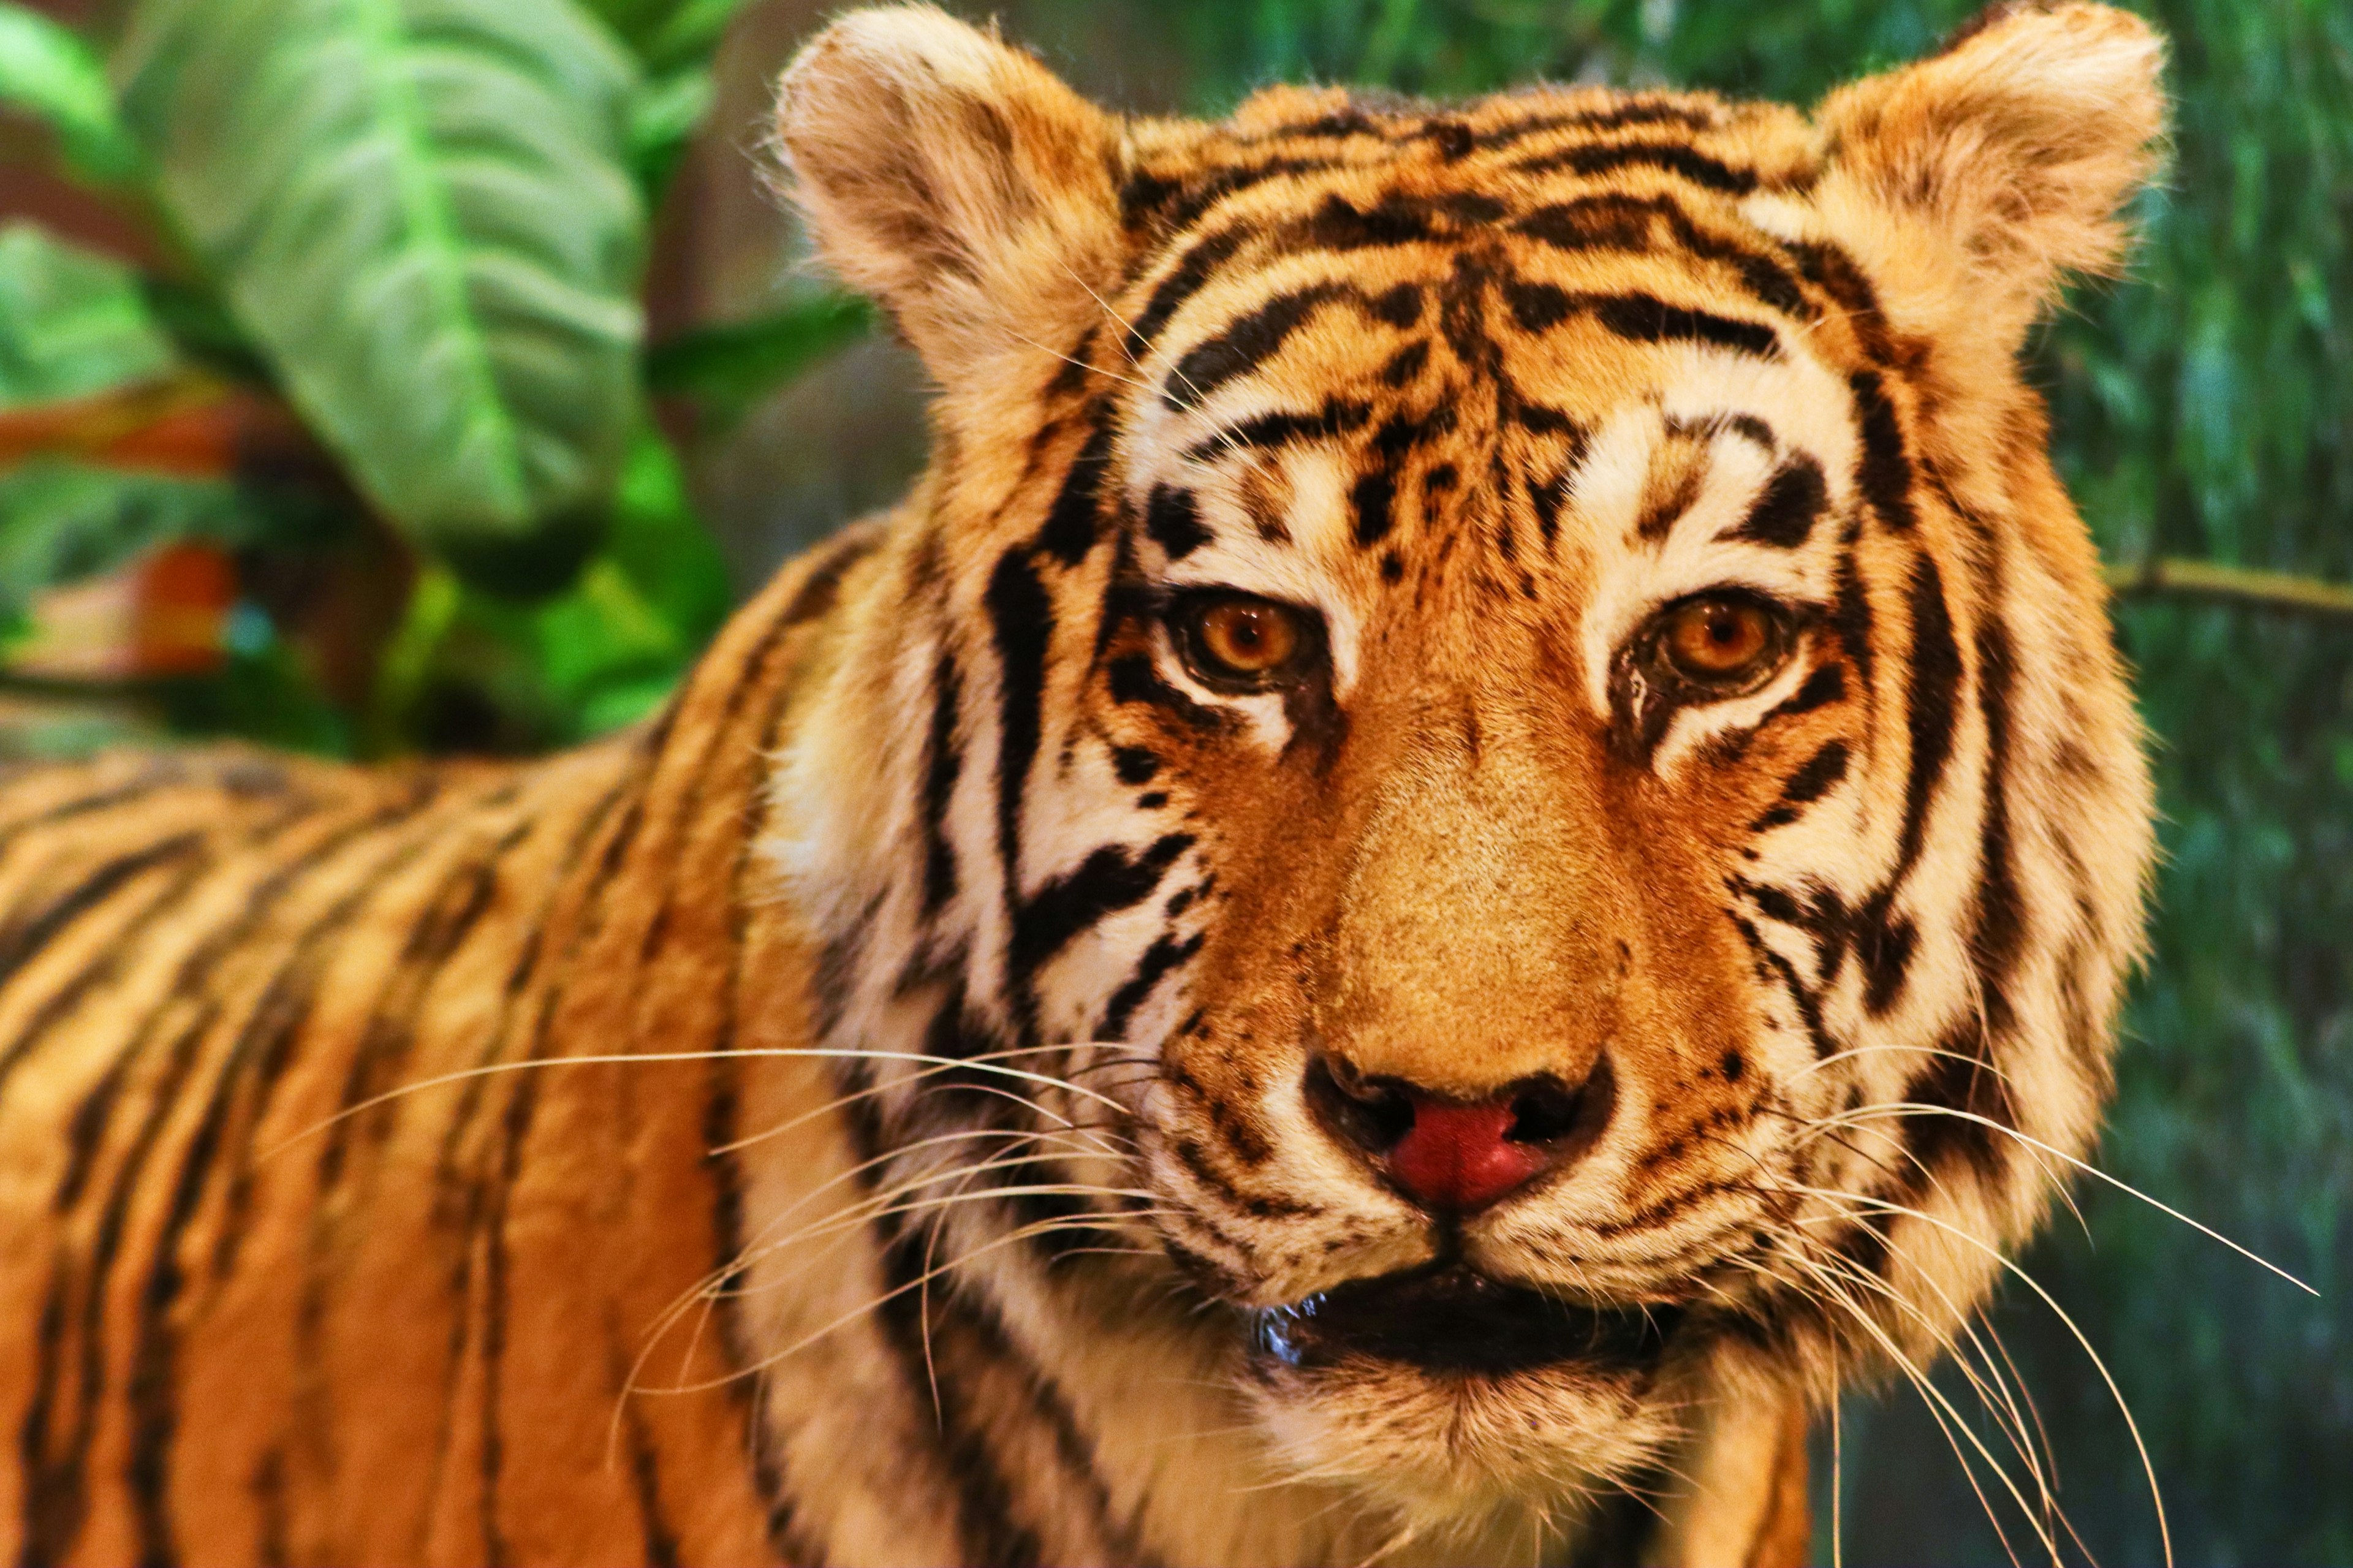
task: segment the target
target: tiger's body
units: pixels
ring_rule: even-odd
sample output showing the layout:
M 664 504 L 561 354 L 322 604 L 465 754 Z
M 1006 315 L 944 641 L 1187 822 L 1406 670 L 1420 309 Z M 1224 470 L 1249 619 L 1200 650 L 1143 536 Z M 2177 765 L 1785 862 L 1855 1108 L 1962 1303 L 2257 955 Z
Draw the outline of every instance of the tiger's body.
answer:
M 855 14 L 788 72 L 780 140 L 829 258 L 887 304 L 939 382 L 934 466 L 904 507 L 794 566 L 738 616 L 659 723 L 546 763 L 361 771 L 245 755 L 123 759 L 15 774 L 0 795 L 0 1402 L 18 1447 L 0 1495 L 19 1562 L 1805 1562 L 1805 1415 L 1848 1376 L 1948 1347 L 2095 1127 L 2149 852 L 2147 784 L 2089 542 L 2052 473 L 2016 351 L 2064 271 L 2105 266 L 2159 119 L 2154 39 L 2120 13 L 2078 5 L 1997 16 L 1939 58 L 1836 94 L 1814 115 L 1693 95 L 1538 90 L 1449 109 L 1277 89 L 1220 125 L 1111 120 L 999 44 L 921 8 Z

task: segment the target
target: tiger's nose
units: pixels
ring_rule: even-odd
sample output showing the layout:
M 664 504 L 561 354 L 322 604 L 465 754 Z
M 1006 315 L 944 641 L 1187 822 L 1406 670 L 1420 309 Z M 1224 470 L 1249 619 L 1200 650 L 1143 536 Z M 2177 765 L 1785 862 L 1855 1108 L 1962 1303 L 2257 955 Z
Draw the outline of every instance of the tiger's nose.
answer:
M 1476 1102 L 1440 1095 L 1397 1079 L 1360 1078 L 1341 1062 L 1319 1055 L 1310 1066 L 1307 1096 L 1319 1119 L 1338 1139 L 1362 1152 L 1416 1203 L 1433 1213 L 1460 1214 L 1481 1209 L 1589 1150 L 1608 1120 L 1615 1094 L 1606 1053 L 1580 1086 L 1571 1089 L 1551 1075 L 1523 1079 Z

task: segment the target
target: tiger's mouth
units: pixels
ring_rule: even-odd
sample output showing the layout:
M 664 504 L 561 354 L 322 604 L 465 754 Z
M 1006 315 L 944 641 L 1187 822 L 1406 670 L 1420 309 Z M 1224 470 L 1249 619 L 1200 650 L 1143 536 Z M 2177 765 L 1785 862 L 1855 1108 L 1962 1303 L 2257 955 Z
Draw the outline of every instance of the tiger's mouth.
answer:
M 1254 1315 L 1253 1340 L 1257 1352 L 1292 1368 L 1313 1371 L 1356 1358 L 1400 1363 L 1429 1373 L 1500 1376 L 1568 1362 L 1603 1373 L 1645 1371 L 1656 1365 L 1682 1322 L 1682 1309 L 1662 1303 L 1598 1307 L 1561 1300 L 1529 1287 L 1497 1280 L 1456 1262 L 1354 1281 Z

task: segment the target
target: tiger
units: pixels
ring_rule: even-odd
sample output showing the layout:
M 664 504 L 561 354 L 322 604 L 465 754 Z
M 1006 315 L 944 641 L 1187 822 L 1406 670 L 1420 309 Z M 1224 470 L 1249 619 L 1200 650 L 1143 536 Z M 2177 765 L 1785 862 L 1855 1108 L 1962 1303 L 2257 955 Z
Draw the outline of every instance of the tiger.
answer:
M 1808 1429 L 1849 1384 L 1918 1373 L 1955 1345 L 2096 1134 L 2152 858 L 2152 786 L 2091 538 L 2058 479 L 2021 352 L 2070 277 L 2113 272 L 2162 136 L 2161 40 L 2124 11 L 2064 3 L 1997 6 L 1932 55 L 1795 108 L 1669 89 L 1541 86 L 1455 103 L 1274 85 L 1217 122 L 1105 111 L 1000 38 L 921 5 L 851 11 L 807 43 L 780 81 L 777 175 L 835 273 L 878 300 L 932 378 L 930 464 L 903 501 L 782 568 L 644 725 L 545 759 L 345 764 L 227 746 L 18 768 L 0 788 L 0 1516 L 17 1563 L 1800 1563 L 1810 1560 Z

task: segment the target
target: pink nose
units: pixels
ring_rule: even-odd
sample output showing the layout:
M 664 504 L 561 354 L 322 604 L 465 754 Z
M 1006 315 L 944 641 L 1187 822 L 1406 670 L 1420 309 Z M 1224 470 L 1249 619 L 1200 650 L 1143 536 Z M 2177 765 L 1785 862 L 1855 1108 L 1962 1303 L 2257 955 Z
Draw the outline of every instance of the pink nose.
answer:
M 1517 1115 L 1507 1101 L 1458 1106 L 1412 1092 L 1412 1124 L 1388 1152 L 1385 1163 L 1391 1176 L 1424 1206 L 1435 1210 L 1465 1211 L 1483 1206 L 1515 1188 L 1555 1162 L 1552 1153 L 1541 1144 L 1507 1140 Z

